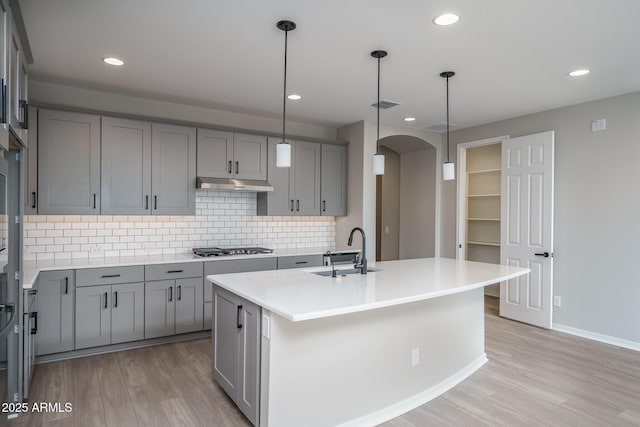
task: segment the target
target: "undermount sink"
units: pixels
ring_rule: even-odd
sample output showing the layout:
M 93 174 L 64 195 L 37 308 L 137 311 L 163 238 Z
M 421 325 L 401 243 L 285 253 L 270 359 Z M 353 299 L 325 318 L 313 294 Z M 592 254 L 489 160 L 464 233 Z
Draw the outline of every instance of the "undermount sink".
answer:
M 336 275 L 339 276 L 343 276 L 355 274 L 361 274 L 359 269 L 352 268 L 350 269 L 337 269 L 336 271 Z M 327 277 L 331 277 L 332 276 L 332 272 L 333 271 L 330 270 L 326 271 L 322 271 L 312 273 L 314 274 Z M 371 267 L 367 269 L 367 273 L 372 272 L 380 271 L 380 269 Z

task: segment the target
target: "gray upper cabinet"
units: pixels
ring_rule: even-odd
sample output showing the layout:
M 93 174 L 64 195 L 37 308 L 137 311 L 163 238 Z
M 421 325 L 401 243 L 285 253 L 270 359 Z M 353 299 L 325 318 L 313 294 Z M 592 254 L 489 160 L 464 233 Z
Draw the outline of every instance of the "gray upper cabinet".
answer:
M 96 115 L 41 109 L 38 115 L 39 130 L 38 159 L 38 214 L 96 214 L 100 212 L 100 117 Z
M 321 215 L 342 216 L 347 215 L 347 147 L 345 146 L 322 144 L 321 174 Z
M 27 111 L 28 103 L 27 93 L 28 85 L 27 60 L 16 22 L 15 14 L 11 12 L 10 28 L 6 45 L 8 49 L 8 64 L 7 64 L 8 76 L 7 93 L 8 103 L 6 108 L 7 112 L 7 122 L 13 129 L 18 138 L 24 142 L 27 138 L 28 118 Z
M 40 355 L 74 350 L 74 322 L 75 276 L 73 270 L 62 270 L 60 271 L 42 271 L 38 277 L 38 321 L 37 354 Z
M 26 150 L 22 150 L 25 156 L 24 167 L 24 191 L 24 215 L 37 214 L 38 200 L 37 177 L 38 157 L 37 153 L 38 141 L 38 126 L 32 126 L 28 134 L 28 145 Z M 29 117 L 37 123 L 38 109 L 30 105 L 29 107 Z
M 202 177 L 247 179 L 252 180 L 267 180 L 267 138 L 262 136 L 235 133 L 205 129 L 198 129 L 198 144 L 197 175 Z
M 317 143 L 290 141 L 292 148 L 292 168 L 277 168 L 276 163 L 276 144 L 281 140 L 274 138 L 269 138 L 268 145 L 268 177 L 270 183 L 274 188 L 274 192 L 258 193 L 258 215 L 320 215 L 320 179 L 321 145 Z
M 143 215 L 151 214 L 151 123 L 140 121 L 108 117 L 102 117 L 101 142 L 101 187 L 102 203 L 101 214 L 120 214 Z
M 151 202 L 153 214 L 182 215 L 195 215 L 196 145 L 196 129 L 189 127 L 152 123 L 152 182 L 153 196 Z

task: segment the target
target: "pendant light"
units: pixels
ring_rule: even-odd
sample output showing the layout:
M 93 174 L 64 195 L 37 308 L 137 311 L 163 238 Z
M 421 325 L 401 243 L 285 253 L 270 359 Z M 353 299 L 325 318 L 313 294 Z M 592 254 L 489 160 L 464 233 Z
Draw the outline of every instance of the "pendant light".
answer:
M 277 23 L 277 27 L 281 30 L 285 32 L 284 68 L 283 104 L 282 138 L 282 141 L 276 144 L 276 166 L 284 168 L 287 167 L 291 167 L 291 145 L 287 142 L 285 137 L 286 113 L 286 101 L 287 97 L 286 94 L 287 72 L 287 52 L 288 32 L 296 29 L 296 25 L 294 22 L 287 20 L 282 20 Z
M 454 163 L 450 161 L 450 147 L 449 149 L 450 142 L 450 133 L 449 110 L 449 78 L 454 76 L 456 72 L 450 71 L 445 71 L 440 74 L 440 77 L 446 78 L 446 114 L 447 136 L 447 162 L 443 163 L 443 180 L 455 180 L 455 168 Z
M 371 56 L 378 60 L 377 85 L 377 131 L 376 148 L 376 152 L 373 157 L 373 171 L 375 175 L 384 175 L 384 171 L 385 161 L 384 155 L 379 153 L 380 129 L 380 60 L 387 56 L 387 52 L 383 50 L 376 50 L 371 52 Z

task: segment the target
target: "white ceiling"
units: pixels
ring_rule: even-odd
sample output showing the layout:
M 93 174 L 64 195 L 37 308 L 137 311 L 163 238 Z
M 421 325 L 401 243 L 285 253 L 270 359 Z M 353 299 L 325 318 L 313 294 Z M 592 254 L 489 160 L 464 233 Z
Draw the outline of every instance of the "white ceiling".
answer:
M 321 0 L 173 0 L 19 0 L 35 61 L 29 69 L 33 79 L 64 82 L 273 117 L 281 116 L 284 34 L 275 25 L 279 19 L 292 19 L 299 27 L 289 34 L 288 89 L 303 96 L 302 101 L 288 101 L 288 118 L 337 127 L 364 119 L 375 120 L 375 109 L 368 105 L 376 101 L 376 60 L 369 56 L 373 49 L 387 49 L 390 55 L 382 61 L 381 98 L 403 103 L 380 114 L 382 123 L 421 128 L 445 121 L 445 83 L 438 73 L 452 69 L 457 75 L 450 80 L 452 124 L 465 127 L 640 90 L 640 58 L 637 45 L 640 38 L 640 0 L 489 0 Z M 444 11 L 456 11 L 462 19 L 451 27 L 436 27 L 431 20 Z M 102 64 L 101 57 L 112 55 L 125 59 L 126 65 L 119 70 Z M 570 79 L 565 73 L 576 68 L 591 68 L 591 75 Z M 408 115 L 418 119 L 410 125 L 401 120 Z

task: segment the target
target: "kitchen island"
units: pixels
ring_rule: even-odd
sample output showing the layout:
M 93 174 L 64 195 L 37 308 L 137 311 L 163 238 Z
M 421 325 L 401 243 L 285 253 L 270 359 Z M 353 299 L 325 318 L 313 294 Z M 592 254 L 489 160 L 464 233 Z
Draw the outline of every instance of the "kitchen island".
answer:
M 404 413 L 447 391 L 470 375 L 487 361 L 484 349 L 484 286 L 507 280 L 518 280 L 530 270 L 521 268 L 441 258 L 380 262 L 372 266 L 380 270 L 366 274 L 339 275 L 335 278 L 315 274 L 319 269 L 302 269 L 206 276 L 214 285 L 213 376 L 254 424 L 263 426 L 295 426 L 374 425 Z

